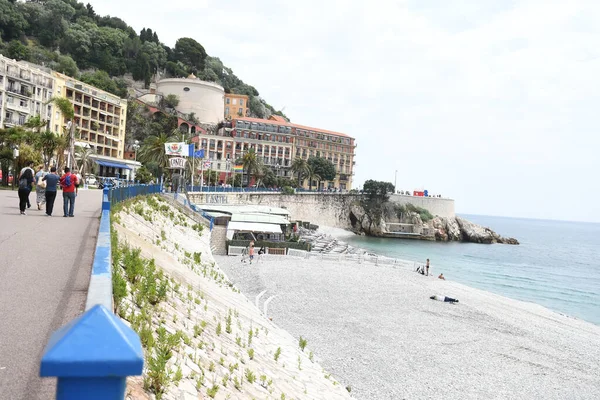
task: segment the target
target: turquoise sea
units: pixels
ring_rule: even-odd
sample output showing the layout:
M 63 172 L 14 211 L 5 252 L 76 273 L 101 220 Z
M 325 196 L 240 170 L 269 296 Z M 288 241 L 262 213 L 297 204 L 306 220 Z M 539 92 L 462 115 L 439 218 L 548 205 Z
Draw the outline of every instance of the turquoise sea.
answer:
M 450 243 L 374 238 L 354 236 L 346 240 L 351 244 L 382 255 L 423 262 L 428 257 L 435 274 L 442 273 L 448 279 L 515 299 L 537 303 L 550 309 L 600 325 L 600 223 L 571 222 L 469 215 L 460 215 L 468 220 L 490 228 L 502 235 L 517 238 L 521 244 L 517 246 L 461 243 Z

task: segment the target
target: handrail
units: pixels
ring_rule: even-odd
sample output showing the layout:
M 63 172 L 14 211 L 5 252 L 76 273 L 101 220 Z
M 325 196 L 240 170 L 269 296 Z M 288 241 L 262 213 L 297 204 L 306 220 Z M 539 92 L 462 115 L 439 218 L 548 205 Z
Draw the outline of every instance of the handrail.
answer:
M 70 400 L 81 399 L 84 393 L 86 399 L 97 400 L 123 400 L 125 393 L 127 376 L 142 375 L 144 360 L 140 337 L 118 317 L 113 314 L 111 239 L 110 234 L 110 215 L 111 205 L 137 196 L 158 193 L 162 191 L 161 185 L 134 185 L 124 187 L 104 188 L 102 199 L 102 211 L 86 304 L 86 312 L 52 334 L 41 360 L 40 377 L 57 377 L 56 400 Z

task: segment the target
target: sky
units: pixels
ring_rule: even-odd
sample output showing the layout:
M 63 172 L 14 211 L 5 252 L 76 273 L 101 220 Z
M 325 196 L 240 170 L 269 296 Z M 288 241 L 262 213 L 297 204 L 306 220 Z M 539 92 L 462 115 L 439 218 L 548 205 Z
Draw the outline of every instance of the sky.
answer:
M 378 0 L 371 2 L 352 0 L 257 1 L 187 0 L 91 0 L 97 14 L 118 16 L 139 32 L 144 26 L 155 30 L 163 43 L 172 46 L 179 37 L 192 37 L 202 44 L 209 55 L 219 57 L 239 78 L 257 88 L 261 96 L 296 123 L 341 132 L 357 138 L 355 188 L 367 179 L 396 181 L 398 190 L 426 189 L 431 193 L 454 198 L 457 213 L 600 222 L 599 136 L 600 59 L 600 1 L 405 0 Z

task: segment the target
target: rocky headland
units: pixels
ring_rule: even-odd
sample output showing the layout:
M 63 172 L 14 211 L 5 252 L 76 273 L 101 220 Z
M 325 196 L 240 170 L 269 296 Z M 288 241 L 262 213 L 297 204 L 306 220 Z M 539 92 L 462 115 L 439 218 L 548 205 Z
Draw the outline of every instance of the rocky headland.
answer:
M 457 216 L 452 218 L 433 216 L 425 209 L 409 205 L 403 206 L 389 202 L 377 204 L 362 202 L 355 202 L 349 207 L 350 219 L 353 233 L 377 237 L 392 237 L 439 241 L 455 241 L 488 244 L 500 243 L 518 245 L 518 239 L 502 236 L 488 227 L 484 227 Z

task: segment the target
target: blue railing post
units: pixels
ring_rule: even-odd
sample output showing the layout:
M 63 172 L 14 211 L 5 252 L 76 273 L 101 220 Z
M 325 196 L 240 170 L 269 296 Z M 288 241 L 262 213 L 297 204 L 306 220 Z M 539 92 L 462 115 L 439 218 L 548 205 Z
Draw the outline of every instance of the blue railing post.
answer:
M 96 305 L 84 314 L 66 325 L 53 334 L 45 350 L 41 360 L 40 377 L 57 377 L 56 400 L 72 400 L 84 398 L 88 400 L 124 400 L 127 376 L 142 375 L 144 358 L 140 339 L 136 333 L 102 305 Z

